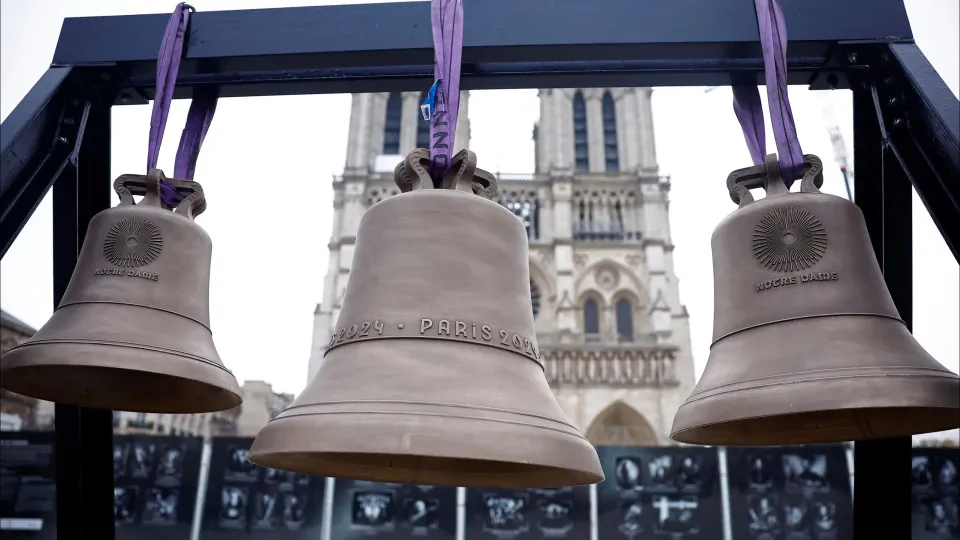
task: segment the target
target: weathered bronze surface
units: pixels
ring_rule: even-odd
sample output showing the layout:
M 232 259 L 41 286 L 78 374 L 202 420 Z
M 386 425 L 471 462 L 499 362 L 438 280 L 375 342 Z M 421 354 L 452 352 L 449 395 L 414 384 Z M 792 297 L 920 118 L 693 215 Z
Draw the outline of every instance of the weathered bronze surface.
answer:
M 930 356 L 916 341 L 902 321 L 885 285 L 860 209 L 847 199 L 821 193 L 822 165 L 818 157 L 806 155 L 807 169 L 799 193 L 790 193 L 780 177 L 776 155 L 770 155 L 766 165 L 734 171 L 726 181 L 731 197 L 740 207 L 719 224 L 712 237 L 715 298 L 714 335 L 707 366 L 695 390 L 675 415 L 671 438 L 680 442 L 710 445 L 776 445 L 835 442 L 910 435 L 960 427 L 960 379 Z M 767 197 L 755 202 L 748 188 L 765 188 Z
M 91 220 L 69 286 L 50 320 L 29 340 L 0 358 L 0 387 L 45 400 L 104 409 L 166 413 L 201 413 L 233 408 L 241 403 L 238 382 L 221 362 L 212 339 L 209 320 L 209 287 L 212 243 L 207 233 L 192 220 L 207 207 L 201 186 L 195 182 L 166 178 L 156 168 L 147 175 L 123 175 L 113 184 L 121 204 L 98 214 Z M 173 211 L 162 208 L 158 181 L 167 180 L 185 197 Z M 144 195 L 136 204 L 133 195 Z
M 402 193 L 373 205 L 361 218 L 351 272 L 338 321 L 319 371 L 303 393 L 257 435 L 248 459 L 259 465 L 305 473 L 374 481 L 453 486 L 555 487 L 596 483 L 604 479 L 595 449 L 566 418 L 545 380 L 537 344 L 530 297 L 527 236 L 516 216 L 488 198 L 496 194 L 496 178 L 476 168 L 476 155 L 466 150 L 455 156 L 453 167 L 435 190 L 428 172 L 427 150 L 414 150 L 394 172 Z

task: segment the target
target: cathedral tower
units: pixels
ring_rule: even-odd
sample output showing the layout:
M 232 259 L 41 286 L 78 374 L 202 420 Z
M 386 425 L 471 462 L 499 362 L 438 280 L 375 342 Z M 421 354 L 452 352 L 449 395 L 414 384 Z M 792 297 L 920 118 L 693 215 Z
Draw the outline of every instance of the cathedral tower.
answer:
M 597 445 L 669 445 L 668 433 L 676 410 L 693 389 L 694 377 L 687 312 L 680 302 L 673 261 L 668 214 L 669 181 L 657 173 L 650 88 L 613 88 L 609 89 L 549 89 L 540 91 L 540 119 L 534 129 L 537 168 L 533 174 L 501 174 L 499 203 L 514 212 L 527 228 L 530 247 L 531 295 L 546 376 L 567 416 Z M 392 180 L 393 168 L 411 148 L 426 146 L 430 127 L 419 117 L 420 94 L 354 94 L 344 175 L 334 181 L 334 223 L 322 303 L 317 307 L 309 377 L 316 373 L 339 311 L 350 268 L 357 227 L 364 209 L 398 191 Z M 469 145 L 468 94 L 462 93 L 455 151 Z

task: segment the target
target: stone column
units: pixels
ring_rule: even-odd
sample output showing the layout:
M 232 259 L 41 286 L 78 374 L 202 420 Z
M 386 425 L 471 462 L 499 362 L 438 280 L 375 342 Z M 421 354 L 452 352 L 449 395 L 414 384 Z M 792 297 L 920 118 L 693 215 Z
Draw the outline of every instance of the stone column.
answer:
M 460 100 L 458 110 L 458 121 L 455 132 L 454 150 L 454 154 L 465 148 L 469 148 L 470 138 L 469 101 L 469 91 L 462 91 L 460 94 Z M 483 168 L 482 161 L 482 157 L 477 157 L 482 162 L 477 165 Z
M 557 296 L 556 329 L 561 335 L 561 340 L 564 334 L 571 335 L 576 332 L 578 316 L 574 286 L 574 268 L 572 238 L 571 207 L 572 185 L 569 178 L 554 179 L 553 187 L 554 233 L 554 258 L 557 277 Z
M 421 115 L 418 102 L 419 92 L 404 92 L 402 96 L 401 130 L 400 133 L 400 154 L 405 155 L 411 151 L 416 147 L 416 139 L 419 122 L 423 121 Z
M 597 91 L 583 92 L 586 101 L 587 123 L 587 130 L 589 149 L 589 172 L 601 172 L 605 170 L 604 142 L 602 116 L 602 107 L 601 94 Z
M 638 166 L 639 147 L 640 143 L 638 139 L 639 127 L 637 107 L 637 89 L 627 89 L 617 104 L 617 113 L 616 111 L 620 167 L 621 171 L 635 171 Z
M 554 238 L 555 217 L 555 211 L 551 187 L 539 188 L 537 192 L 539 215 L 539 241 L 544 242 L 552 242 Z M 569 200 L 567 204 L 569 206 Z
M 353 94 L 351 108 L 346 160 L 344 171 L 345 175 L 366 173 L 368 165 L 370 141 L 370 117 L 373 98 L 373 94 Z
M 556 147 L 555 139 L 556 135 L 555 131 L 556 119 L 549 106 L 552 100 L 552 96 L 556 92 L 552 89 L 542 89 L 538 91 L 540 116 L 539 117 L 539 125 L 537 131 L 537 139 L 535 143 L 537 149 L 536 164 L 536 172 L 546 172 L 550 171 L 553 159 L 553 154 L 552 150 Z
M 652 88 L 639 88 L 638 93 L 639 119 L 640 123 L 639 142 L 640 147 L 641 167 L 649 169 L 657 169 L 657 164 L 652 107 Z
M 366 121 L 368 126 L 369 134 L 369 139 L 366 146 L 363 150 L 366 165 L 364 170 L 371 170 L 373 166 L 375 158 L 381 154 L 383 149 L 386 114 L 386 107 L 389 93 L 378 93 L 376 94 L 370 94 L 371 98 L 370 111 L 369 115 Z
M 572 174 L 574 167 L 574 142 L 573 131 L 572 90 L 554 90 L 550 96 L 549 103 L 548 115 L 556 120 L 552 124 L 553 138 L 553 147 L 549 150 L 552 155 L 549 159 L 551 165 L 550 174 L 555 175 L 567 175 Z

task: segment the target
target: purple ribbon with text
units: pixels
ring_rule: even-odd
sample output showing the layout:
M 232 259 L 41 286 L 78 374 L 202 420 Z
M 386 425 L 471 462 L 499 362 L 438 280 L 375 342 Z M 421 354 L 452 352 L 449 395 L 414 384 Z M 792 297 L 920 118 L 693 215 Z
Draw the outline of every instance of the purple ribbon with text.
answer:
M 432 0 L 431 11 L 431 22 L 435 53 L 434 75 L 438 85 L 434 107 L 430 117 L 430 138 L 431 174 L 437 187 L 441 185 L 440 180 L 449 167 L 452 159 L 459 108 L 461 64 L 463 35 L 463 11 L 462 0 Z

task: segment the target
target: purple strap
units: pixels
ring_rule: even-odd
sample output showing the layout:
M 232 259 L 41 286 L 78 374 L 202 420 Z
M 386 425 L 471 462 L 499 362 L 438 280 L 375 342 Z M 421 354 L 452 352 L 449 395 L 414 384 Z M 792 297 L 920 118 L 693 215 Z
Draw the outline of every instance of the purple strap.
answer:
M 436 186 L 440 187 L 440 179 L 449 167 L 452 159 L 456 126 L 458 121 L 463 30 L 463 11 L 462 0 L 432 0 L 431 13 L 431 20 L 435 54 L 435 79 L 440 82 L 436 93 L 435 110 L 431 115 L 430 134 L 431 175 Z
M 783 14 L 779 0 L 755 0 L 755 5 L 763 54 L 765 77 L 772 127 L 776 144 L 782 178 L 788 187 L 803 174 L 804 164 L 788 94 L 786 60 L 787 34 Z M 754 164 L 763 164 L 766 148 L 763 112 L 758 89 L 755 84 L 735 84 L 733 88 L 734 109 L 743 131 Z
M 173 95 L 192 7 L 182 1 L 176 7 L 167 25 L 158 56 L 157 69 L 157 82 L 150 127 L 147 166 L 148 171 L 156 167 Z M 207 89 L 197 88 L 195 92 L 175 160 L 174 177 L 192 180 L 199 151 L 216 109 L 218 98 L 218 89 Z M 162 203 L 169 208 L 174 208 L 183 198 L 170 183 L 162 181 L 160 187 Z
M 174 177 L 189 180 L 193 179 L 199 152 L 216 110 L 219 94 L 219 87 L 211 86 L 195 87 L 191 105 L 175 159 Z

